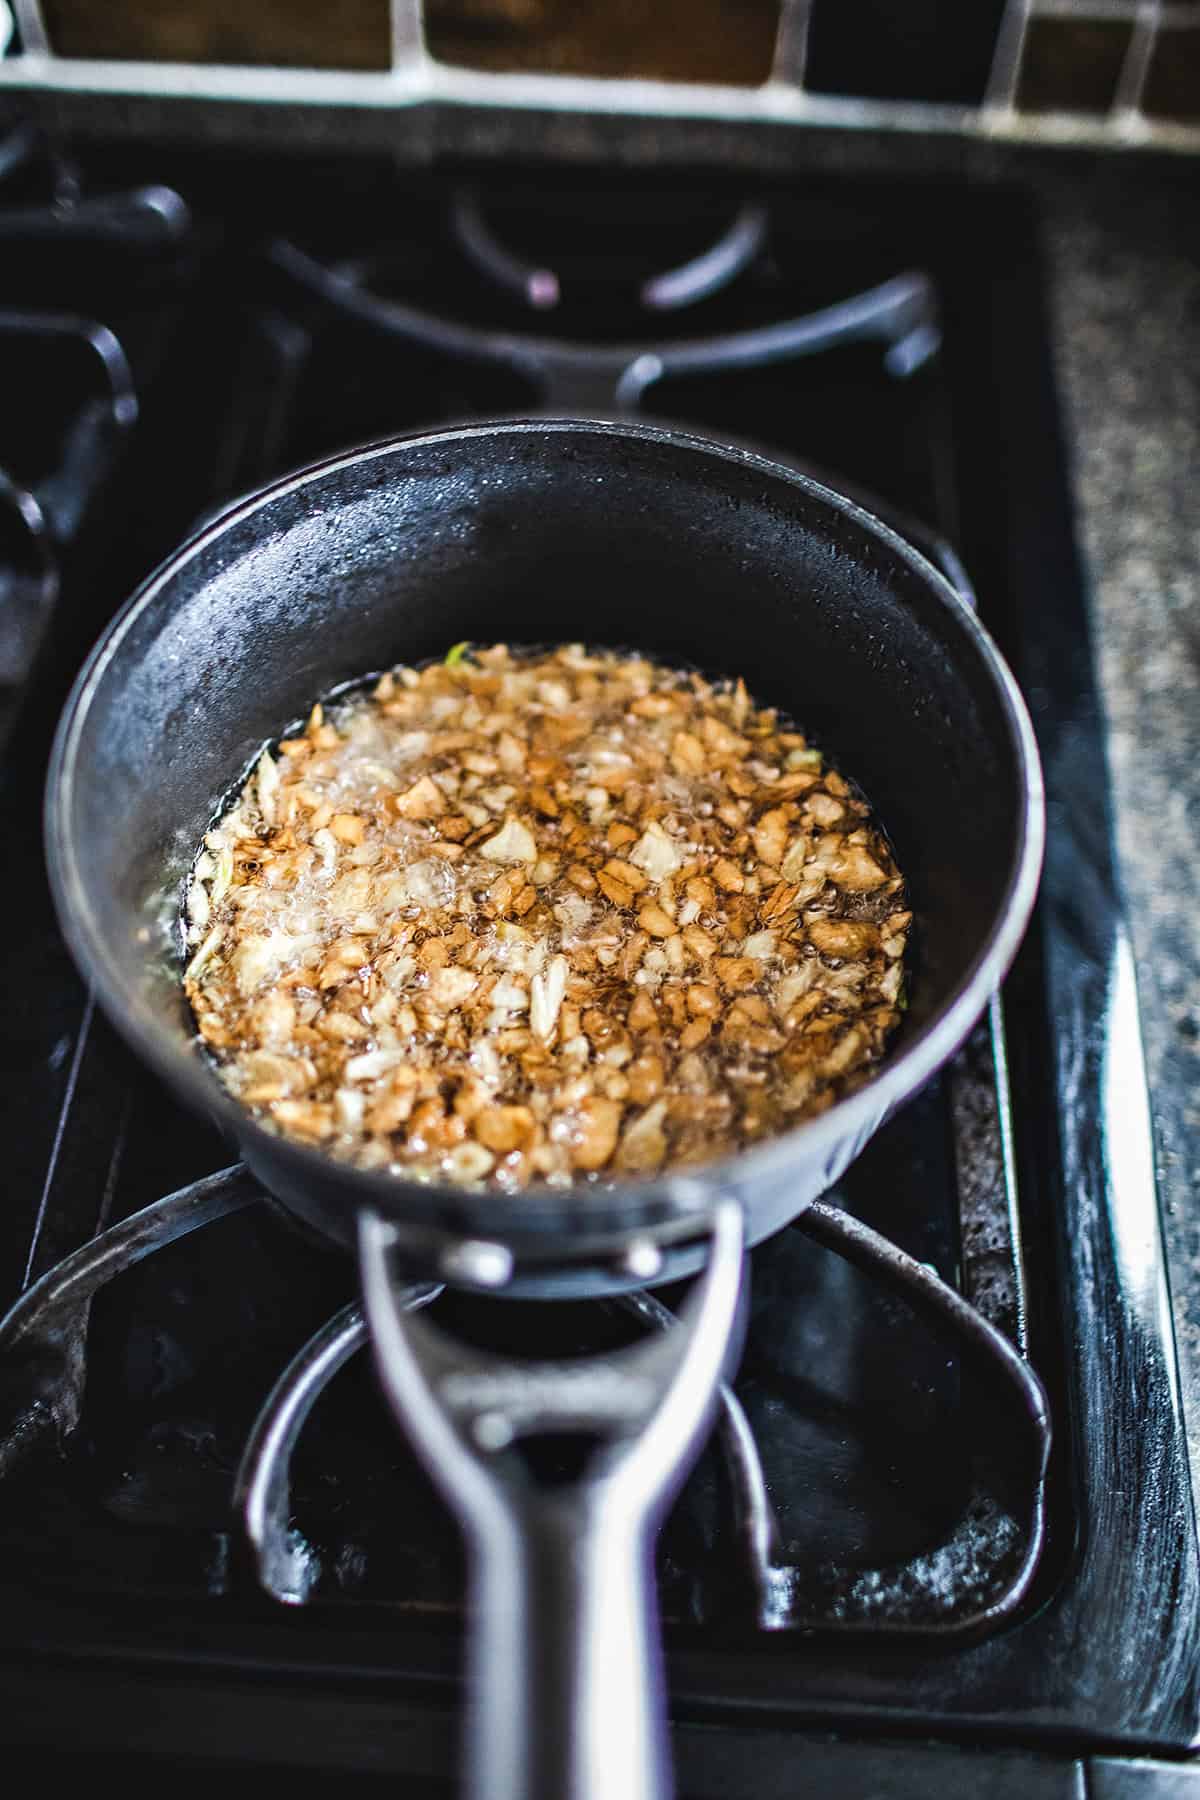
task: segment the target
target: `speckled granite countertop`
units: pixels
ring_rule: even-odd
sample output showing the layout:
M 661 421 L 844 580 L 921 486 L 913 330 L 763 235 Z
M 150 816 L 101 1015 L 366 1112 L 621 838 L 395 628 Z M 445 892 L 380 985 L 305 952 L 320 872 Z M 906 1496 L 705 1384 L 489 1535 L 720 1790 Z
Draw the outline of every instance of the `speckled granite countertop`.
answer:
M 1091 587 L 1096 651 L 1108 720 L 1119 861 L 1137 962 L 1190 1446 L 1200 1496 L 1200 172 L 1182 167 L 1157 178 L 1115 179 L 1111 167 L 1048 188 L 1044 195 L 1047 243 L 1053 270 L 1057 362 L 1073 470 L 1080 542 Z

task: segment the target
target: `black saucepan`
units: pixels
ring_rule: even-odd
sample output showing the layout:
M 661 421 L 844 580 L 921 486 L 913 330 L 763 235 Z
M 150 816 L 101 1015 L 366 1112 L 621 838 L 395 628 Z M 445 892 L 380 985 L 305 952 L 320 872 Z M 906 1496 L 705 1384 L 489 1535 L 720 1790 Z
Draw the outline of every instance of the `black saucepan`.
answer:
M 607 1538 L 592 1486 L 574 1512 L 561 1491 L 531 1524 L 525 1488 L 510 1486 L 503 1505 L 478 1477 L 477 1461 L 534 1422 L 564 1428 L 582 1417 L 659 1444 L 664 1468 L 694 1445 L 721 1359 L 709 1348 L 680 1351 L 661 1391 L 682 1380 L 696 1404 L 669 1395 L 654 1418 L 644 1369 L 621 1383 L 557 1374 L 537 1388 L 450 1356 L 412 1320 L 408 1338 L 388 1313 L 386 1255 L 398 1254 L 406 1270 L 528 1294 L 601 1293 L 668 1280 L 732 1257 L 734 1288 L 706 1304 L 731 1330 L 740 1217 L 750 1244 L 781 1228 L 835 1180 L 877 1129 L 960 1045 L 1012 960 L 1033 906 L 1044 836 L 1040 773 L 1029 719 L 1010 674 L 968 605 L 914 549 L 844 497 L 747 451 L 651 426 L 543 420 L 467 426 L 365 448 L 292 476 L 217 521 L 160 569 L 113 623 L 80 676 L 60 727 L 49 779 L 47 830 L 51 877 L 66 936 L 106 1011 L 143 1057 L 183 1098 L 221 1121 L 264 1186 L 317 1230 L 349 1246 L 359 1230 L 368 1309 L 391 1397 L 436 1465 L 462 1464 L 456 1500 L 477 1550 L 476 1596 L 491 1623 L 532 1610 L 549 1629 L 492 1631 L 475 1671 L 493 1697 L 474 1757 L 476 1792 L 508 1796 L 595 1793 L 588 1770 L 625 1797 L 663 1793 L 661 1747 L 644 1703 L 654 1664 L 646 1523 L 670 1485 L 638 1461 L 610 1456 Z M 634 646 L 664 661 L 742 677 L 757 700 L 781 706 L 862 786 L 890 834 L 916 910 L 910 1004 L 890 1054 L 866 1086 L 812 1122 L 716 1166 L 638 1183 L 532 1190 L 515 1198 L 420 1184 L 357 1170 L 264 1131 L 221 1089 L 200 1048 L 180 986 L 179 897 L 199 838 L 262 746 L 336 685 L 401 660 L 420 661 L 461 640 Z M 629 1728 L 600 1719 L 594 1744 L 577 1710 L 602 1692 Z M 559 1699 L 540 1724 L 529 1722 L 528 1690 L 540 1682 Z
M 1034 901 L 1044 831 L 1040 773 L 1029 719 L 1011 676 L 971 610 L 921 556 L 867 514 L 812 481 L 745 452 L 651 427 L 542 421 L 489 424 L 368 447 L 293 476 L 221 519 L 160 568 L 108 630 L 79 678 L 60 727 L 49 780 L 47 842 L 54 890 L 68 942 L 116 1026 L 188 1102 L 217 1116 L 266 1187 L 325 1234 L 349 1243 L 364 1205 L 396 1222 L 433 1264 L 443 1246 L 499 1237 L 512 1252 L 522 1292 L 646 1283 L 620 1267 L 631 1234 L 657 1244 L 663 1280 L 696 1266 L 674 1247 L 692 1234 L 702 1196 L 717 1189 L 741 1201 L 751 1244 L 774 1232 L 838 1177 L 887 1115 L 913 1094 L 961 1043 L 1014 956 Z M 583 638 L 743 677 L 758 700 L 783 706 L 864 789 L 892 837 L 917 915 L 910 1005 L 890 1056 L 870 1084 L 813 1122 L 703 1174 L 565 1191 L 544 1189 L 513 1199 L 411 1183 L 357 1170 L 264 1131 L 223 1091 L 201 1052 L 180 987 L 178 912 L 181 887 L 202 831 L 261 745 L 334 685 L 396 661 L 429 658 L 460 639 L 537 643 Z

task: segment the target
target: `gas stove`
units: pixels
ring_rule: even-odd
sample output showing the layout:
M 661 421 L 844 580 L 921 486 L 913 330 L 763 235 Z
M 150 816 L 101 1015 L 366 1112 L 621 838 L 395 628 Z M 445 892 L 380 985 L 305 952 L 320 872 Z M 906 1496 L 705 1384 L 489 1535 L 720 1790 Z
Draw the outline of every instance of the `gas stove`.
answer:
M 273 1210 L 207 1126 L 183 1114 L 122 1049 L 84 991 L 53 923 L 38 823 L 49 741 L 71 678 L 111 612 L 182 538 L 278 474 L 346 446 L 439 422 L 536 411 L 668 418 L 816 471 L 897 525 L 975 601 L 1029 697 L 1046 766 L 1051 838 L 1036 923 L 1001 997 L 949 1071 L 890 1123 L 814 1213 L 752 1254 L 747 1348 L 714 1437 L 658 1545 L 680 1784 L 684 1796 L 866 1790 L 881 1766 L 877 1739 L 939 1739 L 937 1750 L 888 1743 L 888 1793 L 988 1778 L 995 1793 L 1076 1792 L 1081 1756 L 1183 1752 L 1198 1730 L 1197 1549 L 1159 1229 L 1131 961 L 1114 895 L 1102 742 L 1054 397 L 1032 205 L 1020 191 L 821 180 L 764 181 L 456 166 L 410 174 L 364 159 L 240 163 L 164 149 L 64 146 L 22 129 L 0 144 L 0 351 L 10 403 L 0 418 L 0 800 L 6 825 L 4 1086 L 9 1185 L 0 1243 L 0 1304 L 18 1303 L 0 1346 L 0 1656 L 14 1742 L 277 1770 L 407 1775 L 407 1792 L 442 1792 L 453 1771 L 464 1566 L 455 1525 L 389 1419 L 364 1358 L 354 1268 Z M 512 1351 L 603 1351 L 664 1323 L 661 1301 L 526 1304 L 443 1293 L 431 1301 L 462 1335 Z M 939 1272 L 1009 1344 L 1007 1365 L 964 1318 L 938 1330 L 911 1309 L 889 1245 Z M 1055 1424 L 1050 1460 L 1031 1405 L 1026 1365 L 1046 1384 Z

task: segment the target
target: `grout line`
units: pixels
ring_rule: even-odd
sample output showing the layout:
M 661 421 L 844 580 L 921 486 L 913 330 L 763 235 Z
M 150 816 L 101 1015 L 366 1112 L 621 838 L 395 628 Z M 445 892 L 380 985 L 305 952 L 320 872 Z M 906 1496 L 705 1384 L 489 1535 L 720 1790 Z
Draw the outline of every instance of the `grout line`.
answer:
M 985 110 L 1011 114 L 1015 113 L 1016 87 L 1022 63 L 1026 30 L 1031 11 L 1032 0 L 1009 0 L 997 35 L 984 102 Z
M 1144 0 L 1031 0 L 1030 13 L 1037 17 L 1067 18 L 1082 23 L 1106 22 L 1113 20 L 1132 22 L 1136 19 Z
M 50 44 L 42 13 L 41 0 L 11 0 L 11 6 L 20 36 L 22 52 L 50 53 Z
M 1112 102 L 1111 114 L 1115 116 L 1139 114 L 1152 52 L 1157 36 L 1160 20 L 1160 8 L 1158 0 L 1144 0 L 1139 7 L 1132 35 Z
M 806 75 L 809 37 L 813 0 L 782 0 L 770 78 L 772 82 L 779 82 L 796 89 L 803 89 Z
M 390 0 L 390 42 L 391 66 L 394 70 L 423 62 L 428 55 L 424 29 L 423 0 Z

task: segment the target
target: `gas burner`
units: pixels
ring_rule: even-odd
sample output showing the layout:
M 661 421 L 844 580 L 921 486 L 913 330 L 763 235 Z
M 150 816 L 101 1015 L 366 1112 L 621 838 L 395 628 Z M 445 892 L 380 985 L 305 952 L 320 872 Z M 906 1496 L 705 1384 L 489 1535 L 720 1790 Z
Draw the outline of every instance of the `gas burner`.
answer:
M 844 1580 L 787 1563 L 752 1427 L 729 1381 L 720 1384 L 716 1440 L 729 1480 L 733 1527 L 747 1587 L 735 1611 L 764 1630 L 870 1627 L 875 1634 L 974 1636 L 1001 1623 L 1019 1608 L 1033 1580 L 1045 1537 L 1044 1482 L 1050 1442 L 1044 1396 L 1028 1365 L 1006 1337 L 933 1272 L 834 1205 L 818 1201 L 792 1227 L 863 1269 L 902 1297 L 955 1347 L 965 1349 L 998 1407 L 999 1454 L 988 1432 L 974 1460 L 974 1487 L 954 1530 L 913 1569 L 860 1569 Z M 280 1604 L 299 1605 L 312 1598 L 321 1560 L 296 1527 L 291 1508 L 290 1459 L 311 1409 L 335 1375 L 369 1342 L 369 1328 L 357 1301 L 341 1309 L 295 1356 L 268 1397 L 248 1440 L 235 1485 L 236 1509 L 249 1536 L 261 1585 Z M 633 1318 L 642 1331 L 657 1334 L 677 1328 L 677 1315 L 648 1291 L 593 1303 Z M 474 1418 L 478 1448 L 490 1453 L 508 1448 L 512 1438 L 491 1411 Z M 392 1303 L 404 1315 L 430 1307 L 445 1290 L 421 1282 L 395 1292 Z M 1024 1470 L 1019 1485 L 1028 1507 L 1015 1516 L 996 1471 L 1006 1451 Z M 873 1621 L 881 1590 L 891 1587 L 887 1623 Z
M 648 275 L 636 285 L 637 303 L 646 311 L 662 313 L 683 309 L 720 292 L 754 261 L 766 241 L 769 222 L 768 207 L 758 202 L 744 202 L 708 246 L 657 274 Z M 501 290 L 517 297 L 536 312 L 557 309 L 570 279 L 557 268 L 510 247 L 500 230 L 489 219 L 479 189 L 461 186 L 451 199 L 450 218 L 453 237 L 468 260 Z
M 974 1242 L 969 1211 L 964 1218 L 964 1272 L 974 1305 L 922 1263 L 836 1205 L 819 1201 L 784 1235 L 807 1239 L 855 1268 L 903 1304 L 890 1329 L 904 1333 L 913 1313 L 961 1360 L 978 1400 L 964 1410 L 975 1426 L 964 1491 L 935 1541 L 895 1564 L 808 1567 L 788 1554 L 751 1419 L 729 1380 L 721 1387 L 716 1442 L 726 1474 L 726 1522 L 740 1575 L 702 1585 L 704 1609 L 772 1631 L 813 1629 L 959 1638 L 981 1635 L 1016 1613 L 1029 1591 L 1045 1534 L 1043 1490 L 1050 1433 L 1040 1384 L 1007 1333 L 1019 1328 L 1019 1295 L 996 1275 L 996 1244 Z M 0 1476 L 14 1477 L 38 1449 L 66 1446 L 81 1422 L 91 1303 L 114 1278 L 182 1237 L 234 1213 L 271 1204 L 241 1167 L 203 1178 L 121 1221 L 40 1277 L 0 1322 L 1 1369 Z M 323 1596 L 324 1557 L 293 1516 L 291 1459 L 312 1409 L 332 1379 L 369 1341 L 363 1308 L 356 1302 L 342 1307 L 296 1353 L 272 1386 L 245 1441 L 229 1501 L 249 1541 L 258 1581 L 278 1602 L 295 1606 Z M 953 1078 L 957 1113 L 977 1140 L 962 1174 L 989 1186 L 998 1169 L 982 1166 L 980 1149 L 999 1128 L 994 1116 L 996 1018 L 960 1059 Z M 630 1320 L 638 1335 L 675 1331 L 677 1315 L 650 1292 L 582 1303 L 579 1316 Z M 480 1355 L 487 1404 L 465 1424 L 476 1454 L 489 1464 L 512 1443 L 513 1430 L 496 1411 L 497 1363 Z M 399 1283 L 387 1289 L 392 1331 L 400 1318 L 450 1299 L 438 1285 Z M 437 1360 L 440 1332 L 408 1343 L 418 1388 L 423 1357 Z M 542 1301 L 531 1308 L 541 1322 L 557 1309 Z M 510 1309 L 505 1317 L 519 1318 L 520 1302 L 490 1302 Z M 513 1368 L 558 1369 L 536 1361 Z M 548 1406 L 545 1380 L 533 1384 Z
M 326 265 L 291 241 L 279 239 L 270 248 L 271 263 L 302 290 L 319 298 L 337 314 L 412 345 L 515 374 L 529 384 L 542 408 L 565 413 L 637 413 L 649 389 L 666 379 L 744 371 L 787 363 L 853 342 L 882 342 L 885 370 L 897 379 L 910 377 L 936 354 L 941 342 L 934 288 L 927 274 L 911 270 L 834 305 L 773 324 L 713 335 L 615 344 L 484 328 L 383 296 L 362 285 L 357 271 L 346 265 Z

